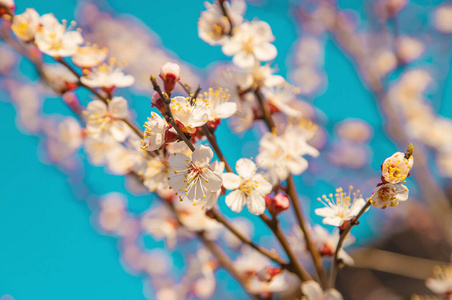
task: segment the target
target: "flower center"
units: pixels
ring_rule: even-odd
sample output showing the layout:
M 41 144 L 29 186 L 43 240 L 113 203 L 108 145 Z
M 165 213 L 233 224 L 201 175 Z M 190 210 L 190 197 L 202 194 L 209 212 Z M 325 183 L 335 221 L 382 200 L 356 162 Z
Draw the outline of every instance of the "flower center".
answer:
M 244 181 L 243 179 L 239 187 L 239 190 L 246 194 L 248 197 L 251 194 L 254 188 L 254 185 L 252 180 L 250 179 L 245 179 Z

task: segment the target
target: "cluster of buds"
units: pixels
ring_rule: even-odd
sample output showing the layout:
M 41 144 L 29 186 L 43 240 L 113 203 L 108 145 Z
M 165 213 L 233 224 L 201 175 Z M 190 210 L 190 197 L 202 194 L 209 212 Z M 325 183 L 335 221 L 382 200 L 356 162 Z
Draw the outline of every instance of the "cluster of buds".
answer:
M 410 145 L 406 153 L 398 152 L 395 153 L 384 161 L 381 167 L 382 171 L 382 182 L 378 184 L 376 189 L 374 190 L 370 200 L 373 205 L 384 209 L 389 206 L 397 206 L 400 201 L 406 201 L 408 198 L 408 188 L 402 184 L 405 183 L 405 179 L 411 175 L 410 172 L 414 164 L 413 151 L 413 146 Z

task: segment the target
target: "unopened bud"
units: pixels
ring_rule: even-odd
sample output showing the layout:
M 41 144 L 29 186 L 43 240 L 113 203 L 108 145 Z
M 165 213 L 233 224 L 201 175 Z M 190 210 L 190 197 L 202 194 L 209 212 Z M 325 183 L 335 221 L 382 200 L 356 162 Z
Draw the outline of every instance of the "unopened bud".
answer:
M 289 209 L 290 205 L 289 199 L 286 195 L 282 193 L 278 193 L 273 197 L 268 195 L 266 196 L 265 197 L 267 209 L 268 209 L 270 213 L 274 214 L 278 214 L 285 210 Z
M 270 282 L 273 278 L 275 276 L 281 273 L 281 268 L 279 267 L 266 267 L 260 271 L 256 274 L 258 279 L 261 281 L 266 282 Z
M 180 79 L 180 68 L 178 64 L 167 62 L 161 67 L 160 74 L 160 78 L 163 79 L 165 92 L 170 93 L 174 90 L 176 84 Z
M 162 114 L 163 115 L 167 114 L 166 113 L 166 108 L 163 101 L 160 96 L 159 93 L 155 92 L 152 97 L 152 106 L 156 107 Z

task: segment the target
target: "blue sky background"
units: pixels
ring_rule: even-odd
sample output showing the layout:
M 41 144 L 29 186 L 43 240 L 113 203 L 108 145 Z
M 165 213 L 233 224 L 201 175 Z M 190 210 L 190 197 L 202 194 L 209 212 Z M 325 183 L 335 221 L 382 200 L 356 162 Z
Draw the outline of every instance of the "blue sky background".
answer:
M 52 166 L 44 164 L 39 159 L 37 138 L 20 132 L 15 121 L 16 113 L 9 103 L 0 103 L 1 139 L 0 161 L 0 295 L 11 294 L 16 300 L 39 299 L 75 299 L 144 299 L 142 279 L 127 273 L 121 265 L 115 239 L 98 233 L 90 221 L 91 211 L 86 202 L 75 198 L 64 175 Z M 201 69 L 218 60 L 226 60 L 219 47 L 211 47 L 198 38 L 196 25 L 200 12 L 203 8 L 202 1 L 184 1 L 180 0 L 152 1 L 137 0 L 133 1 L 112 0 L 108 3 L 114 11 L 135 15 L 160 36 L 162 44 L 182 59 L 193 64 Z M 373 166 L 377 171 L 379 163 L 396 149 L 385 138 L 381 127 L 382 123 L 371 96 L 361 84 L 352 65 L 340 52 L 332 42 L 328 40 L 325 61 L 328 78 L 328 90 L 315 100 L 315 105 L 329 117 L 330 125 L 347 117 L 363 118 L 374 127 L 374 138 L 370 145 L 374 148 Z M 271 24 L 279 53 L 275 62 L 282 76 L 286 75 L 292 45 L 297 38 L 297 30 L 291 18 L 288 1 L 273 0 L 260 7 L 249 6 L 247 13 L 249 19 L 255 16 Z M 35 7 L 40 14 L 53 12 L 58 18 L 72 20 L 77 2 L 72 0 L 16 0 L 18 13 L 29 7 Z M 102 175 L 102 168 L 88 168 L 85 182 L 94 188 L 94 193 L 100 195 L 113 191 L 125 192 L 123 180 L 120 176 Z M 128 202 L 132 210 L 138 212 L 149 206 L 151 200 L 146 197 L 131 197 Z M 340 1 L 341 7 L 354 9 L 362 14 L 362 1 Z M 309 188 L 311 192 L 329 193 L 324 188 L 327 184 L 321 184 L 326 178 L 318 178 L 320 183 L 315 189 Z M 447 115 L 452 111 L 451 101 L 445 101 L 440 110 Z M 362 226 L 356 232 L 369 239 L 369 228 Z M 52 102 L 44 107 L 49 111 L 63 108 Z M 452 90 L 447 87 L 442 95 L 443 99 L 451 99 Z M 5 93 L 0 92 L 0 102 L 5 102 Z M 227 127 L 220 129 L 227 139 Z M 226 153 L 237 159 L 240 153 Z M 450 50 L 450 39 L 445 40 Z M 219 143 L 228 143 L 225 139 Z

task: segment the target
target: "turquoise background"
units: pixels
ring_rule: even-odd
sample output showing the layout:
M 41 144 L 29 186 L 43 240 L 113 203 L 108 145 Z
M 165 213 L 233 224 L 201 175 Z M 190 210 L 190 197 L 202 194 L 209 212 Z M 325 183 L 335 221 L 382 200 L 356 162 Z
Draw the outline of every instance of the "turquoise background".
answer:
M 10 103 L 0 103 L 0 119 L 2 124 L 0 158 L 0 295 L 11 294 L 16 300 L 39 299 L 111 299 L 145 299 L 143 278 L 127 273 L 122 267 L 116 239 L 100 234 L 93 226 L 90 207 L 97 199 L 82 201 L 83 195 L 75 197 L 64 175 L 56 167 L 41 163 L 37 138 L 20 132 L 15 121 L 16 113 Z M 184 61 L 189 62 L 201 69 L 218 60 L 226 60 L 219 47 L 211 47 L 197 37 L 197 22 L 204 1 L 184 1 L 180 0 L 154 1 L 137 0 L 133 1 L 112 0 L 107 2 L 114 11 L 131 14 L 139 18 L 160 36 L 163 46 L 172 51 Z M 348 117 L 363 118 L 374 127 L 374 137 L 371 143 L 375 155 L 372 163 L 374 170 L 378 170 L 379 162 L 394 151 L 395 147 L 386 139 L 382 130 L 382 121 L 371 96 L 362 85 L 351 64 L 336 47 L 332 41 L 328 39 L 325 62 L 328 79 L 328 90 L 313 102 L 330 119 L 323 121 L 327 129 L 331 130 L 334 123 Z M 297 37 L 297 30 L 291 18 L 289 2 L 273 0 L 262 6 L 248 6 L 247 19 L 257 16 L 271 24 L 279 53 L 275 61 L 281 75 L 285 75 L 290 62 L 289 57 L 293 43 Z M 17 11 L 21 12 L 28 7 L 34 7 L 41 14 L 52 12 L 60 19 L 72 20 L 77 2 L 68 0 L 52 1 L 16 0 Z M 113 191 L 125 192 L 123 178 L 119 176 L 103 175 L 102 168 L 86 167 L 85 182 L 97 196 Z M 446 116 L 452 112 L 451 101 L 443 101 L 452 97 L 452 88 L 445 88 L 441 98 L 431 96 L 435 104 Z M 148 197 L 131 196 L 128 202 L 132 211 L 141 212 L 152 202 Z M 328 187 L 336 182 L 325 183 L 325 178 L 317 178 L 319 182 L 315 187 L 307 187 L 307 194 L 329 193 Z M 341 8 L 354 8 L 358 13 L 363 13 L 362 1 L 340 1 Z M 367 241 L 373 233 L 370 228 L 362 225 L 354 233 Z M 54 102 L 50 102 L 44 107 L 45 111 L 52 112 L 65 109 Z M 449 85 L 442 78 L 446 71 L 440 69 L 438 86 Z M 225 136 L 219 143 L 227 143 L 229 134 L 226 126 L 220 130 Z M 426 65 L 438 64 L 439 59 L 426 57 Z M 232 161 L 240 157 L 240 153 L 227 153 Z M 450 51 L 450 38 L 443 37 L 443 41 Z M 0 102 L 7 102 L 6 96 L 3 90 L 0 95 Z M 449 56 L 443 59 L 449 65 Z

